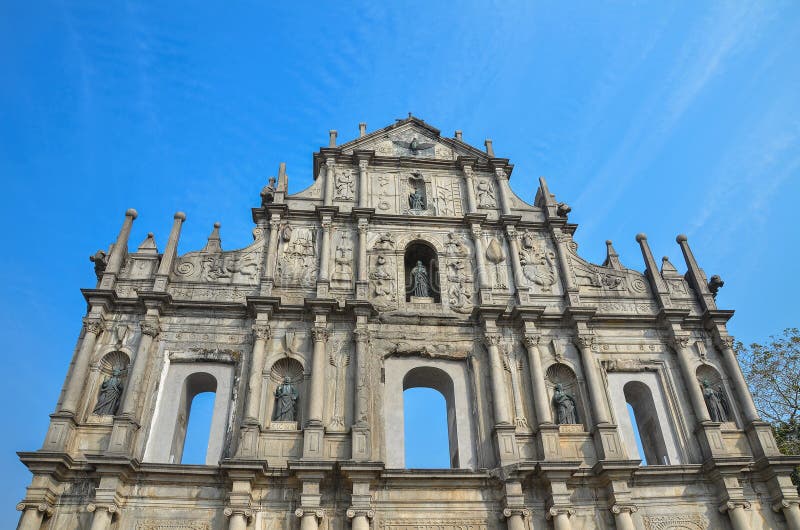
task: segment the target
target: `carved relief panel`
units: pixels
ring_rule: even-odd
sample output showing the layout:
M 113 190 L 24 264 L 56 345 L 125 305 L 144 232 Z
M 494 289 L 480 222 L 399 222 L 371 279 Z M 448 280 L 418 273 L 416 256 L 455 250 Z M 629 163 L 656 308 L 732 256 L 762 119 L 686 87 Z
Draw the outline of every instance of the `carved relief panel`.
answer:
M 300 225 L 296 226 L 287 223 L 280 227 L 277 264 L 275 273 L 276 283 L 282 286 L 312 287 L 315 285 L 318 265 L 317 260 L 317 227 Z

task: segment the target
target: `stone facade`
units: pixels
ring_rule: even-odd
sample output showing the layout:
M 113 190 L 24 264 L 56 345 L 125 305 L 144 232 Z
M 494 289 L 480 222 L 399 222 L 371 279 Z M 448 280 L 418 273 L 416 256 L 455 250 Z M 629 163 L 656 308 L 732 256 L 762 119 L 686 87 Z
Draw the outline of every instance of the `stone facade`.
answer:
M 332 130 L 330 145 L 314 154 L 315 183 L 304 192 L 288 196 L 285 167 L 261 192 L 261 204 L 253 210 L 253 243 L 242 250 L 224 251 L 216 224 L 204 249 L 179 256 L 176 251 L 185 214 L 176 214 L 165 250 L 159 252 L 151 235 L 132 253 L 127 246 L 136 211 L 128 210 L 116 243 L 92 256 L 99 283 L 83 292 L 88 304 L 82 332 L 42 449 L 19 454 L 34 475 L 20 508 L 20 529 L 169 530 L 379 529 L 383 530 L 606 529 L 800 529 L 800 508 L 788 472 L 798 459 L 780 455 L 768 425 L 760 419 L 739 368 L 725 324 L 733 311 L 717 309 L 710 284 L 683 235 L 677 239 L 689 270 L 683 275 L 665 258 L 658 268 L 644 235 L 637 236 L 646 266 L 644 274 L 623 266 L 610 241 L 603 265 L 590 264 L 578 255 L 567 204 L 557 202 L 542 178 L 533 206 L 521 201 L 508 186 L 513 165 L 495 156 L 490 140 L 481 151 L 411 116 L 388 127 L 338 146 Z M 439 389 L 447 404 L 452 469 L 404 469 L 402 391 L 417 386 Z M 217 393 L 205 466 L 180 465 L 192 396 L 208 391 Z M 648 465 L 639 458 L 634 430 L 637 425 Z

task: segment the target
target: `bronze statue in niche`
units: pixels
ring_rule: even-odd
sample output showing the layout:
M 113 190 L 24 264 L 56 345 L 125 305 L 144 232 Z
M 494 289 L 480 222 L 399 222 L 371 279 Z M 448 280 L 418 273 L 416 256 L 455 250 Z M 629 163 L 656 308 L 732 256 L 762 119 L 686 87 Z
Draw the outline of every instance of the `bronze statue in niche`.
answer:
M 579 423 L 578 418 L 576 402 L 574 398 L 563 390 L 563 386 L 560 384 L 556 384 L 553 399 L 556 411 L 557 423 L 560 424 L 575 424 Z
M 297 402 L 299 395 L 298 391 L 291 382 L 290 377 L 285 377 L 283 383 L 278 386 L 275 391 L 275 396 L 276 402 L 273 417 L 273 421 L 282 421 L 291 422 L 297 420 Z
M 101 386 L 97 402 L 93 410 L 93 414 L 100 415 L 115 415 L 119 406 L 123 390 L 122 377 L 123 370 L 119 369 L 114 369 L 109 377 L 105 379 Z

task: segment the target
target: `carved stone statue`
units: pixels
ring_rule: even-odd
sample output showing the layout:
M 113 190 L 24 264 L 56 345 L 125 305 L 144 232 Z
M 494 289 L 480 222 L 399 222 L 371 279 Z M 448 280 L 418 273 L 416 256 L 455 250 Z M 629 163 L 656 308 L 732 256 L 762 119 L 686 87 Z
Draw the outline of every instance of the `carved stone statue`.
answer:
M 413 210 L 425 210 L 425 198 L 418 187 L 415 186 L 412 193 L 409 196 L 409 207 Z
M 269 180 L 268 185 L 264 187 L 260 193 L 261 198 L 263 207 L 274 202 L 274 194 L 276 190 L 275 181 L 275 177 L 270 177 Z
M 283 383 L 276 388 L 275 393 L 275 407 L 273 417 L 273 421 L 297 421 L 297 402 L 299 395 L 297 390 L 292 384 L 289 378 L 285 377 Z
M 352 200 L 354 193 L 354 179 L 352 171 L 348 169 L 336 173 L 335 185 L 336 191 L 334 199 L 345 200 Z
M 485 179 L 480 179 L 476 186 L 476 193 L 478 201 L 478 208 L 496 208 L 496 201 L 494 191 L 489 180 Z
M 712 275 L 708 283 L 708 287 L 711 294 L 715 300 L 719 290 L 719 289 L 724 286 L 724 282 L 719 275 Z
M 411 270 L 412 295 L 416 297 L 430 297 L 430 282 L 427 270 L 421 261 L 418 261 L 416 266 Z
M 715 422 L 724 422 L 729 421 L 729 410 L 727 401 L 721 388 L 716 389 L 712 387 L 710 382 L 704 379 L 702 382 L 702 389 L 711 420 Z
M 122 375 L 123 371 L 119 369 L 114 369 L 111 375 L 102 383 L 96 404 L 93 410 L 93 414 L 100 415 L 115 415 L 119 406 L 123 390 L 122 379 Z
M 563 386 L 560 384 L 556 384 L 553 399 L 557 415 L 557 424 L 579 424 L 576 403 L 574 398 L 563 390 Z
M 94 270 L 98 280 L 100 279 L 102 275 L 106 268 L 108 259 L 107 258 L 106 252 L 102 250 L 98 250 L 95 254 L 89 257 L 89 259 L 94 265 Z

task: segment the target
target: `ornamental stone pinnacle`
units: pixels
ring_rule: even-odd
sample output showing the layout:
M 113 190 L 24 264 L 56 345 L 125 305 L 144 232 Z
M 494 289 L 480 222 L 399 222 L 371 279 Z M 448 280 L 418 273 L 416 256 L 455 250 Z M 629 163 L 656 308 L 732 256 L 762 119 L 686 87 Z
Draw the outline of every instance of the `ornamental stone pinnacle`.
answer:
M 567 204 L 551 192 L 545 179 L 519 172 L 489 140 L 481 147 L 448 137 L 416 116 L 373 130 L 329 131 L 328 142 L 312 155 L 309 189 L 290 195 L 285 164 L 278 164 L 277 179 L 254 173 L 247 210 L 254 223 L 240 239 L 251 242 L 240 249 L 223 249 L 218 222 L 203 246 L 178 254 L 185 214 L 145 221 L 161 230 L 138 247 L 128 247 L 136 210 L 126 211 L 115 240 L 81 242 L 96 252 L 85 266 L 97 281 L 81 291 L 88 305 L 76 345 L 55 344 L 66 376 L 41 447 L 17 454 L 34 475 L 19 505 L 19 530 L 271 530 L 289 528 L 304 530 L 579 530 L 667 530 L 684 523 L 692 529 L 800 530 L 800 501 L 789 475 L 800 459 L 780 453 L 770 426 L 761 420 L 740 369 L 726 324 L 733 312 L 716 306 L 721 280 L 706 276 L 684 235 L 677 238 L 686 271 L 665 260 L 658 270 L 646 236 L 637 236 L 645 264 L 628 267 L 609 241 L 605 265 L 580 257 Z M 439 425 L 419 420 L 406 407 L 406 389 L 436 390 L 440 399 L 423 404 L 425 411 L 442 408 Z M 441 457 L 431 470 L 406 446 L 421 435 L 425 453 Z M 211 410 L 198 409 L 194 397 L 213 394 Z M 204 413 L 205 433 L 186 428 Z M 536 198 L 527 205 L 511 188 L 511 173 L 516 190 Z M 201 218 L 231 213 L 209 210 Z M 154 244 L 166 239 L 163 254 Z

